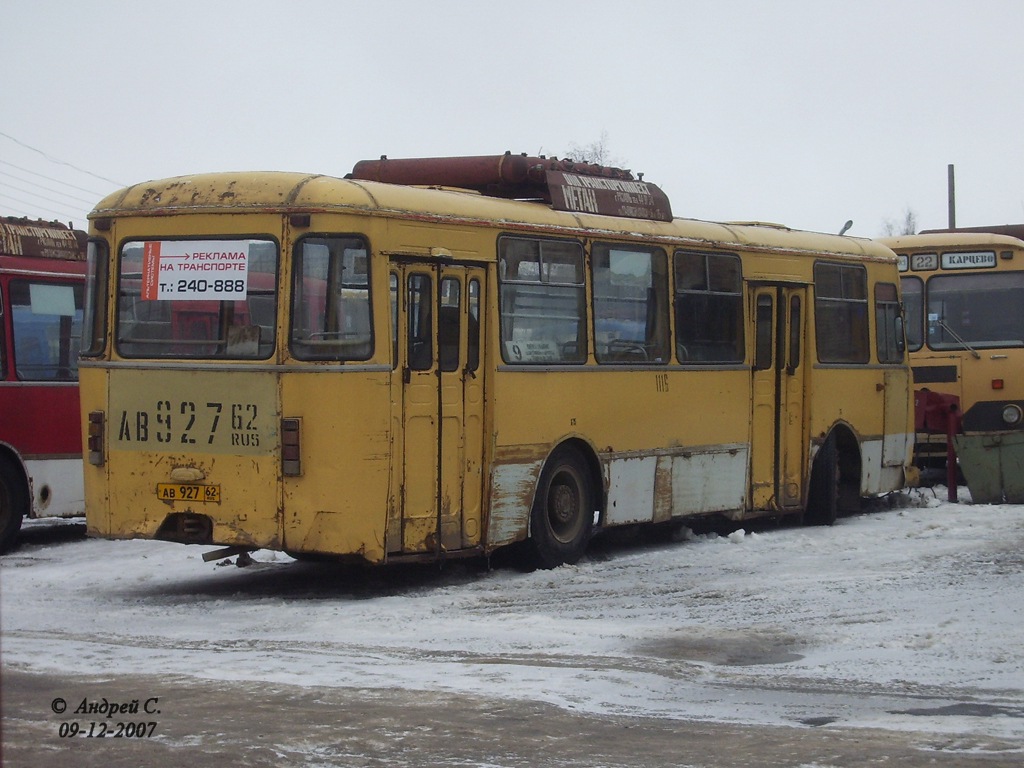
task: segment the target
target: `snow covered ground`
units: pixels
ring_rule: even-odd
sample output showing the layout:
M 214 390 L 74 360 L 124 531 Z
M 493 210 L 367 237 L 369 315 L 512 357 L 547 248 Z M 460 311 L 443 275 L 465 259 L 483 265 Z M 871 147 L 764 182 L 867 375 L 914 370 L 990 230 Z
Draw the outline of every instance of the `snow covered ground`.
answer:
M 0 561 L 0 648 L 5 668 L 96 676 L 109 680 L 131 673 L 336 687 L 447 691 L 543 702 L 582 712 L 749 724 L 866 727 L 992 738 L 1024 744 L 1024 506 L 948 504 L 944 488 L 904 493 L 872 512 L 840 520 L 833 528 L 765 527 L 723 535 L 689 533 L 677 541 L 598 542 L 578 566 L 528 573 L 467 563 L 365 571 L 296 561 L 284 555 L 257 551 L 252 566 L 202 562 L 203 549 L 161 542 L 88 540 L 32 543 L 33 534 L 62 522 L 28 523 L 28 542 Z

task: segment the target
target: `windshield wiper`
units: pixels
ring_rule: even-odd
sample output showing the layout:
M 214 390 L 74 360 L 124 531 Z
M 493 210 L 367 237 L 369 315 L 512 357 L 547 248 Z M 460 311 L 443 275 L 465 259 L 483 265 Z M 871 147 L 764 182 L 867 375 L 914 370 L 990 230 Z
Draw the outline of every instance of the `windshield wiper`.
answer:
M 980 359 L 981 355 L 962 338 L 962 337 L 946 324 L 944 320 L 938 320 L 938 325 L 951 336 L 966 350 L 976 359 Z

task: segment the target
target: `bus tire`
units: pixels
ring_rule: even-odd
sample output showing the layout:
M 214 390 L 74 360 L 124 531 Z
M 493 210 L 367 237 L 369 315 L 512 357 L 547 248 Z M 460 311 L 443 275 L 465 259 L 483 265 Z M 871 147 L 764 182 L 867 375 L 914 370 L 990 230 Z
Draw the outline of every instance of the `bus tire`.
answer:
M 28 500 L 24 482 L 20 474 L 10 462 L 0 457 L 0 555 L 14 549 L 21 527 L 23 518 L 27 510 Z
M 530 527 L 530 544 L 537 567 L 548 569 L 577 562 L 584 553 L 592 531 L 594 506 L 593 483 L 587 465 L 578 452 L 570 448 L 559 448 L 550 456 L 541 474 L 531 512 Z
M 819 450 L 813 463 L 809 485 L 808 500 L 803 522 L 810 525 L 833 525 L 837 519 L 839 504 L 839 476 L 838 453 L 834 434 L 830 434 Z

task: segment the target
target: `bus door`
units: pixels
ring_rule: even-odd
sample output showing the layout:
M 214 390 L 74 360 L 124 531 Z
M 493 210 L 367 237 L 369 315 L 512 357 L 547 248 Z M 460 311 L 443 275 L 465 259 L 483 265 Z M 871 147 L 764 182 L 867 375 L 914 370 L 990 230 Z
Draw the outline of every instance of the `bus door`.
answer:
M 394 354 L 397 362 L 394 407 L 395 436 L 393 470 L 394 509 L 389 518 L 388 550 L 395 553 L 438 553 L 478 545 L 481 519 L 483 428 L 483 377 L 480 362 L 480 348 L 484 269 L 460 266 L 413 263 L 394 263 L 391 271 Z
M 755 345 L 752 375 L 751 508 L 756 509 L 794 510 L 800 507 L 806 447 L 804 404 L 805 338 L 807 285 L 758 285 L 749 293 L 755 332 Z

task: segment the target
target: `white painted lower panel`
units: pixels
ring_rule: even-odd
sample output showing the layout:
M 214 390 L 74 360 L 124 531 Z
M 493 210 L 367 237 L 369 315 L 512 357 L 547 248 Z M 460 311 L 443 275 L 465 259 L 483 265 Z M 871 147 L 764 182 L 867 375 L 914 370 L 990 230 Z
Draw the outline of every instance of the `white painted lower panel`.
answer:
M 903 454 L 909 462 L 913 437 L 912 434 L 887 436 L 885 445 L 882 440 L 864 440 L 861 444 L 862 472 L 861 496 L 873 496 L 898 490 L 903 487 L 905 481 L 903 469 L 904 465 L 883 466 L 883 455 L 888 452 L 888 441 L 903 440 L 906 447 Z
M 31 517 L 68 517 L 83 516 L 85 512 L 83 472 L 82 458 L 71 459 L 27 460 L 24 465 L 29 473 L 32 495 Z
M 673 516 L 740 510 L 744 508 L 748 483 L 749 445 L 737 444 L 692 451 L 673 457 L 672 480 Z
M 654 516 L 655 480 L 658 458 L 653 456 L 612 460 L 609 464 L 609 488 L 607 509 L 604 525 L 616 525 L 652 521 Z
M 658 456 L 612 458 L 606 463 L 609 482 L 608 504 L 604 525 L 615 525 L 649 522 L 656 518 L 678 517 L 743 509 L 746 497 L 749 446 L 742 444 L 689 448 L 678 453 Z M 670 466 L 662 483 L 663 487 L 658 487 L 659 464 Z M 671 509 L 663 509 L 667 500 Z

